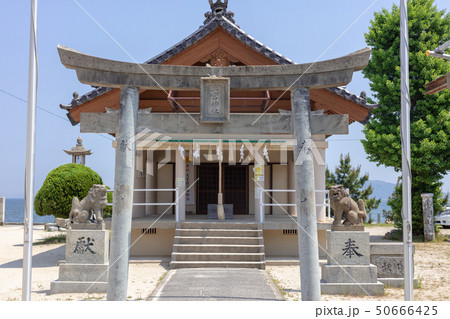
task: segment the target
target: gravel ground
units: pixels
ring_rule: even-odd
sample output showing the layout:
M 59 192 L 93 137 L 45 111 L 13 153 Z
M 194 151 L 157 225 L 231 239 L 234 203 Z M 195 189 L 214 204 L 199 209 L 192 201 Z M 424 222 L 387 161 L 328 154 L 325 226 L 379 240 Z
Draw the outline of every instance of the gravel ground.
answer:
M 75 300 L 106 300 L 106 294 L 89 294 L 85 293 L 69 294 L 60 294 L 50 295 L 50 283 L 58 278 L 58 262 L 65 259 L 65 249 L 64 244 L 54 244 L 50 245 L 41 245 L 33 246 L 33 254 L 32 287 L 31 300 L 37 301 L 46 300 L 60 300 L 64 301 Z M 2 252 L 0 256 L 0 301 L 13 300 L 22 300 L 22 277 L 23 239 L 23 226 L 2 226 L 0 229 L 0 251 Z M 129 272 L 129 283 L 128 288 L 129 300 L 146 300 L 154 289 L 159 281 L 168 270 L 168 264 L 152 263 L 130 263 Z M 47 232 L 43 230 L 43 226 L 35 226 L 33 232 L 35 242 L 43 238 L 53 236 L 59 234 L 58 232 Z
M 416 243 L 415 266 L 415 276 L 421 283 L 421 288 L 415 290 L 415 300 L 449 300 L 450 277 L 445 274 L 450 268 L 450 241 L 435 243 Z M 43 300 L 106 300 L 106 294 L 62 294 L 50 295 L 50 283 L 58 278 L 58 262 L 64 259 L 64 244 L 33 246 L 33 257 L 32 290 L 31 299 L 36 301 Z M 13 300 L 21 300 L 23 240 L 23 226 L 1 226 L 0 232 L 0 301 Z M 168 263 L 144 263 L 130 263 L 128 292 L 130 300 L 146 300 L 160 281 L 168 271 Z M 298 266 L 268 266 L 267 270 L 280 288 L 284 291 L 286 300 L 300 300 L 301 296 L 299 280 L 300 276 Z M 363 297 L 323 295 L 321 300 L 403 300 L 403 289 L 387 288 L 383 297 Z M 387 227 L 367 227 L 373 241 L 383 241 L 382 235 L 391 229 Z M 34 241 L 58 234 L 54 232 L 50 233 L 43 230 L 43 226 L 34 226 Z M 450 229 L 446 229 L 441 232 L 450 238 Z
M 414 259 L 415 273 L 414 277 L 418 279 L 420 284 L 420 288 L 414 290 L 414 300 L 421 301 L 446 301 L 450 300 L 450 279 L 447 273 L 450 268 L 450 229 L 445 229 L 440 232 L 449 238 L 446 242 L 414 243 L 416 249 Z M 301 300 L 300 274 L 300 270 L 298 266 L 268 266 L 267 270 L 284 294 L 285 300 Z M 367 296 L 358 297 L 354 296 L 328 295 L 322 295 L 322 301 L 343 301 L 347 300 L 368 301 L 373 301 L 377 300 L 384 301 L 404 300 L 404 288 L 386 288 L 384 296 L 371 297 Z M 392 229 L 392 227 L 378 227 L 372 226 L 365 229 L 371 233 L 371 241 L 386 241 L 382 237 L 385 233 Z

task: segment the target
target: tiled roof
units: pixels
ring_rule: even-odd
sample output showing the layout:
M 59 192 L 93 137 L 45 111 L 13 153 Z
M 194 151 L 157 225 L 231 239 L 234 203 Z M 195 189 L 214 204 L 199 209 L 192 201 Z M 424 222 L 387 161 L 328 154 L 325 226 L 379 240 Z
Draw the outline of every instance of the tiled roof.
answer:
M 332 88 L 328 88 L 328 90 L 344 98 L 360 105 L 370 110 L 374 109 L 378 107 L 378 104 L 373 104 L 367 103 L 366 98 L 366 92 L 361 92 L 360 96 L 354 94 L 349 91 L 344 87 L 336 87 Z
M 60 104 L 60 108 L 69 111 L 73 108 L 86 102 L 91 100 L 112 90 L 113 88 L 102 87 L 98 87 L 93 90 L 87 93 L 80 97 L 79 97 L 77 92 L 72 93 L 74 97 L 72 100 L 70 104 L 66 105 Z
M 256 51 L 268 58 L 279 64 L 285 65 L 288 64 L 294 64 L 294 62 L 276 51 L 266 46 L 249 35 L 228 19 L 222 15 L 215 15 L 195 32 L 177 44 L 151 59 L 145 62 L 147 64 L 159 64 L 163 63 L 172 57 L 188 48 L 202 39 L 212 32 L 219 26 L 221 27 L 234 37 L 249 46 Z
M 231 35 L 266 57 L 281 65 L 295 64 L 294 62 L 281 54 L 263 44 L 245 32 L 238 26 L 234 22 L 228 11 L 228 15 L 217 14 L 212 16 L 208 15 L 204 25 L 186 38 L 160 54 L 145 62 L 145 64 L 161 64 L 174 56 L 190 47 L 204 38 L 220 26 Z M 61 109 L 69 110 L 76 106 L 80 105 L 112 90 L 112 88 L 98 87 L 78 98 L 74 92 L 74 98 L 69 105 L 60 105 Z M 351 93 L 342 87 L 328 89 L 334 93 L 369 109 L 373 109 L 377 105 L 372 105 L 367 103 L 365 98 Z

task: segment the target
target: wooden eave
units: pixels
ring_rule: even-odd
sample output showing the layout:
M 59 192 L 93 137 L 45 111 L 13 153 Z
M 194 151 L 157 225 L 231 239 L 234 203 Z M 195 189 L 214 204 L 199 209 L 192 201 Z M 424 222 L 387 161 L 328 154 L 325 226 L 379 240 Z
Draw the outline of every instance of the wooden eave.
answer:
M 350 123 L 356 122 L 365 123 L 369 119 L 370 115 L 370 110 L 360 105 L 335 94 L 325 89 L 316 89 L 314 90 L 310 90 L 310 95 L 312 110 L 319 110 L 323 109 L 325 114 L 348 114 Z
M 425 93 L 427 95 L 431 95 L 439 92 L 449 88 L 450 86 L 450 73 L 448 74 L 440 77 L 426 84 L 425 85 L 425 86 L 427 90 Z

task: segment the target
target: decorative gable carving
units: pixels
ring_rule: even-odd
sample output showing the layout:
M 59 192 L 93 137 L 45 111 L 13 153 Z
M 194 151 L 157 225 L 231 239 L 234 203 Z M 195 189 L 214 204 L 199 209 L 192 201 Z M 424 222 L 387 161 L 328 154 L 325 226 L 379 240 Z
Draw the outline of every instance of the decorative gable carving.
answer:
M 200 62 L 207 63 L 209 63 L 211 66 L 218 67 L 230 66 L 230 64 L 235 63 L 239 63 L 240 61 L 225 51 L 219 48 L 201 59 Z

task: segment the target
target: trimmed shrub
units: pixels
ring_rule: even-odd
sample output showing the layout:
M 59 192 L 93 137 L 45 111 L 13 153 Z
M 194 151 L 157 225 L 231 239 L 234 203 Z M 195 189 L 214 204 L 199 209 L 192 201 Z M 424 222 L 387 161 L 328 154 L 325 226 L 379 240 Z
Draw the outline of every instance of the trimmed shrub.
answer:
M 86 196 L 91 187 L 95 184 L 103 184 L 101 177 L 91 169 L 81 164 L 65 164 L 51 171 L 47 176 L 42 186 L 35 197 L 34 208 L 37 214 L 41 216 L 48 215 L 52 215 L 58 218 L 69 218 L 73 197 L 77 197 L 81 200 Z

